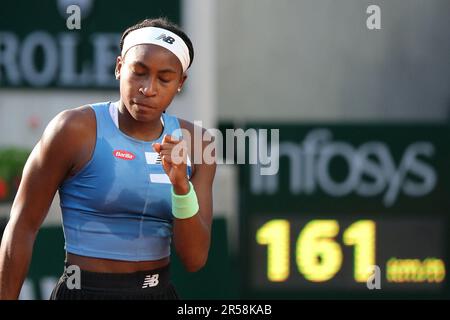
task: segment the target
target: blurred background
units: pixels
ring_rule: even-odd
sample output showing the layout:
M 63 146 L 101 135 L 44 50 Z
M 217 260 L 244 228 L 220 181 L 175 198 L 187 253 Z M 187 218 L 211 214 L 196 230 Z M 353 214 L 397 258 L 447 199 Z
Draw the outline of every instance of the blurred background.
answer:
M 450 286 L 447 274 L 450 237 L 449 171 L 450 49 L 450 2 L 446 0 L 338 0 L 136 0 L 132 1 L 58 0 L 30 1 L 6 1 L 0 10 L 0 234 L 7 222 L 24 163 L 49 121 L 62 110 L 100 101 L 116 101 L 119 95 L 114 69 L 121 33 L 128 27 L 145 18 L 165 16 L 182 26 L 194 44 L 195 56 L 184 91 L 174 101 L 167 112 L 192 121 L 201 119 L 203 127 L 225 129 L 279 129 L 280 170 L 276 176 L 262 176 L 258 165 L 223 164 L 218 166 L 214 188 L 213 240 L 207 267 L 195 274 L 186 273 L 175 256 L 172 271 L 175 283 L 183 298 L 200 299 L 272 298 L 277 299 L 342 298 L 450 298 Z M 21 293 L 21 299 L 47 299 L 64 266 L 64 239 L 62 231 L 58 195 L 37 238 L 30 271 Z M 72 30 L 67 27 L 67 6 L 77 4 L 81 10 L 81 28 Z M 367 267 L 377 265 L 379 270 L 368 274 Z

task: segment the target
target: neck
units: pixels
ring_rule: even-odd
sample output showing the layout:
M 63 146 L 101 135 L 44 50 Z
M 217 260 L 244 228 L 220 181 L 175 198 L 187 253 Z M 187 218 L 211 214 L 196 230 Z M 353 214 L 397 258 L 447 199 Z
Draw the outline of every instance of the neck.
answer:
M 133 118 L 125 106 L 122 101 L 120 101 L 118 111 L 118 116 L 119 130 L 130 136 L 139 140 L 147 141 L 151 141 L 159 138 L 163 130 L 163 126 L 159 117 L 153 120 L 149 121 L 139 121 Z

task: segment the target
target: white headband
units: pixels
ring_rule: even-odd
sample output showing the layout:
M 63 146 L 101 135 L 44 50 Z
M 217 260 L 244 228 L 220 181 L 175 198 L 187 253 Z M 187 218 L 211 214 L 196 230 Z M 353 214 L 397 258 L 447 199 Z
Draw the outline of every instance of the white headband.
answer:
M 181 37 L 170 31 L 165 29 L 154 27 L 145 27 L 143 28 L 137 29 L 131 32 L 125 37 L 121 54 L 123 58 L 127 51 L 132 47 L 141 44 L 153 44 L 161 46 L 167 49 L 177 56 L 181 63 L 183 72 L 185 72 L 189 66 L 190 62 L 189 49 Z

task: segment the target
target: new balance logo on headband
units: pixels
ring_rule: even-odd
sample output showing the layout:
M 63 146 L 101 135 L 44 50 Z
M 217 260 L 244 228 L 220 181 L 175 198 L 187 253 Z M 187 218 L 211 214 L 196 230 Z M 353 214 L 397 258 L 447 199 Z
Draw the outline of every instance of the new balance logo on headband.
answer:
M 177 56 L 181 63 L 183 71 L 184 73 L 189 67 L 191 58 L 190 57 L 189 49 L 183 39 L 177 35 L 177 34 L 163 28 L 151 27 L 145 27 L 130 32 L 124 39 L 121 55 L 124 57 L 126 53 L 131 47 L 142 44 L 153 44 L 164 47 Z
M 167 43 L 172 44 L 175 42 L 175 39 L 169 36 L 166 36 L 164 33 L 162 34 L 158 37 L 157 36 L 156 40 L 161 40 L 161 39 Z
M 142 288 L 145 289 L 145 288 L 154 287 L 158 285 L 159 283 L 159 279 L 158 281 L 159 275 L 160 274 L 155 274 L 153 275 L 147 275 L 144 280 Z

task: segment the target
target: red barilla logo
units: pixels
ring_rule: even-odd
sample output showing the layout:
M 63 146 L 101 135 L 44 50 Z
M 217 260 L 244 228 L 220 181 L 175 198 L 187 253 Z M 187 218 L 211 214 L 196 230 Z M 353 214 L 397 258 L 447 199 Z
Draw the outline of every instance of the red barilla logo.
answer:
M 114 156 L 121 159 L 126 160 L 133 160 L 135 157 L 135 155 L 130 152 L 122 150 L 114 150 L 113 153 Z

